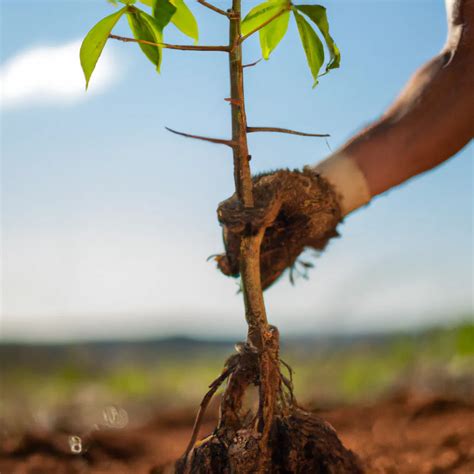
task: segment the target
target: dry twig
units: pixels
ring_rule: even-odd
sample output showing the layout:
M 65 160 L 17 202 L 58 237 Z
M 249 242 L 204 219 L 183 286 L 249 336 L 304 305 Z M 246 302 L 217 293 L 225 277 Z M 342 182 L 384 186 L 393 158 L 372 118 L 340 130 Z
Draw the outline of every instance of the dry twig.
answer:
M 231 140 L 222 139 L 216 138 L 206 137 L 198 135 L 194 135 L 182 132 L 177 131 L 168 127 L 165 127 L 165 129 L 172 133 L 189 138 L 191 138 L 205 141 L 213 143 L 226 145 L 231 147 L 235 146 L 235 142 Z
M 329 137 L 329 134 L 321 134 L 301 132 L 289 129 L 277 127 L 247 127 L 247 133 L 262 132 L 274 132 L 301 136 L 312 137 Z
M 223 15 L 227 17 L 231 16 L 230 15 L 227 11 L 221 9 L 211 4 L 204 0 L 197 0 L 200 4 L 217 13 Z
M 124 42 L 132 42 L 165 48 L 166 49 L 180 50 L 187 51 L 214 51 L 229 52 L 230 49 L 229 46 L 211 46 L 189 45 L 178 45 L 166 43 L 157 43 L 145 40 L 138 39 L 109 34 L 109 38 Z
M 243 65 L 242 68 L 247 68 L 252 67 L 256 65 L 261 61 L 262 61 L 263 58 L 261 58 L 251 63 Z

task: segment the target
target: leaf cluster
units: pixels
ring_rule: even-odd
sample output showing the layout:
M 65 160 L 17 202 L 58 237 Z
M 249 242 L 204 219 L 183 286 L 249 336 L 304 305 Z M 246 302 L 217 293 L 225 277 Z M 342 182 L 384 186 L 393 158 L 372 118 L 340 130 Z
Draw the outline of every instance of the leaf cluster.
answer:
M 329 31 L 326 8 L 320 5 L 308 4 L 295 5 L 289 0 L 265 0 L 264 2 L 252 8 L 241 22 L 241 42 L 258 32 L 263 59 L 267 60 L 286 34 L 288 30 L 290 16 L 293 16 L 313 79 L 313 87 L 317 86 L 319 77 L 340 66 L 340 52 Z M 184 0 L 138 0 L 152 11 L 148 12 L 136 6 L 137 0 L 107 0 L 116 6 L 124 5 L 121 9 L 99 21 L 87 34 L 81 46 L 80 58 L 86 81 L 86 88 L 105 45 L 115 26 L 122 16 L 126 16 L 133 36 L 144 54 L 155 66 L 157 71 L 160 71 L 162 56 L 164 30 L 168 25 L 172 24 L 185 35 L 191 38 L 197 44 L 199 37 L 198 25 L 194 16 Z M 321 71 L 325 62 L 325 49 L 323 41 L 329 54 L 323 73 Z
M 152 8 L 151 14 L 135 6 L 137 0 L 108 0 L 117 7 L 119 3 L 126 5 L 116 12 L 100 20 L 88 33 L 84 39 L 80 51 L 80 61 L 85 76 L 87 89 L 91 77 L 100 56 L 113 29 L 122 16 L 126 16 L 132 33 L 135 39 L 140 41 L 138 44 L 144 54 L 155 66 L 159 73 L 162 57 L 163 30 L 171 23 L 183 33 L 193 39 L 197 44 L 199 37 L 198 26 L 194 16 L 184 0 L 140 0 L 140 3 Z
M 260 44 L 263 58 L 267 59 L 283 38 L 287 32 L 291 13 L 295 19 L 301 41 L 314 82 L 313 88 L 318 84 L 318 79 L 321 75 L 326 74 L 332 69 L 338 68 L 340 64 L 340 51 L 330 34 L 326 8 L 320 5 L 295 5 L 289 0 L 267 0 L 252 9 L 242 21 L 242 33 L 244 37 L 255 31 L 259 32 Z M 325 61 L 325 54 L 323 44 L 315 29 L 317 29 L 322 37 L 329 53 L 329 59 L 326 65 L 324 74 L 319 73 Z

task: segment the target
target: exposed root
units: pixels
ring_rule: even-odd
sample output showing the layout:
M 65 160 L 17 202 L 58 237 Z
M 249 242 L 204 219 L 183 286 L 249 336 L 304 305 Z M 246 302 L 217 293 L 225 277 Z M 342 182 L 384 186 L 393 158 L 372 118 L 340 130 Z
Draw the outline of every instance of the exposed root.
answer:
M 176 464 L 176 472 L 180 474 L 208 474 L 286 473 L 298 473 L 357 474 L 362 472 L 355 455 L 343 446 L 333 428 L 323 420 L 297 406 L 293 391 L 292 368 L 278 357 L 278 333 L 275 327 L 273 340 L 267 341 L 266 347 L 271 349 L 260 353 L 248 343 L 240 343 L 236 347 L 238 353 L 229 358 L 221 375 L 209 385 L 210 389 L 202 400 L 189 445 L 184 455 Z M 227 386 L 221 401 L 219 422 L 213 434 L 200 442 L 196 442 L 202 420 L 208 404 L 219 387 L 227 379 Z M 248 388 L 253 385 L 259 388 L 259 404 L 255 414 L 244 409 L 243 399 Z M 288 370 L 289 377 L 285 376 L 280 369 L 280 363 Z M 265 381 L 262 375 L 262 365 L 267 373 Z
M 280 376 L 284 385 L 286 388 L 288 393 L 286 395 L 288 399 L 289 406 L 297 406 L 296 400 L 294 395 L 293 376 L 293 370 L 290 365 L 286 363 L 282 358 L 278 361 L 287 369 L 289 374 L 289 379 L 280 372 Z
M 235 369 L 236 365 L 235 363 L 226 364 L 225 368 L 219 377 L 212 382 L 209 386 L 210 390 L 206 394 L 201 402 L 199 410 L 194 423 L 192 434 L 190 441 L 185 452 L 184 457 L 186 457 L 194 446 L 197 439 L 204 415 L 207 408 L 211 400 L 215 393 L 222 384 L 230 375 Z M 236 360 L 231 358 L 232 361 Z
M 277 416 L 273 421 L 269 446 L 271 458 L 270 465 L 265 472 L 279 474 L 289 473 L 359 474 L 363 472 L 358 460 L 354 454 L 343 446 L 333 428 L 323 420 L 313 414 L 294 408 L 290 414 Z M 246 474 L 260 472 L 260 434 L 253 429 L 240 429 L 229 444 L 225 442 L 219 430 L 196 446 L 190 453 L 186 463 L 181 462 L 176 465 L 176 473 L 203 474 L 228 474 L 233 473 Z

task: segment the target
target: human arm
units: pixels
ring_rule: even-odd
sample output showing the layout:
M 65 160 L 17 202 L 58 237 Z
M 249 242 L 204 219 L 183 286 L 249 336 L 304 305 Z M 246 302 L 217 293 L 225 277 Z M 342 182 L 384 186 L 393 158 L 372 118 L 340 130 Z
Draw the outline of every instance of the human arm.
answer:
M 374 197 L 447 160 L 471 140 L 474 130 L 474 0 L 454 0 L 447 3 L 449 32 L 447 41 L 441 52 L 417 71 L 391 106 L 382 117 L 356 135 L 331 156 L 314 166 L 306 167 L 303 172 L 282 170 L 255 178 L 256 208 L 251 210 L 243 209 L 235 196 L 219 205 L 218 216 L 223 228 L 227 254 L 217 257 L 218 267 L 227 275 L 238 276 L 240 235 L 245 225 L 264 226 L 266 230 L 261 249 L 261 271 L 263 288 L 270 286 L 285 269 L 294 265 L 304 248 L 323 249 L 329 239 L 335 235 L 337 223 L 346 215 L 369 202 Z M 311 185 L 301 185 L 311 175 Z M 295 195 L 305 196 L 303 200 L 295 199 Z M 302 200 L 310 205 L 301 205 Z
M 447 3 L 448 23 L 448 38 L 441 52 L 417 71 L 391 106 L 381 118 L 356 135 L 331 156 L 313 168 L 332 184 L 340 196 L 341 214 L 345 215 L 367 203 L 374 197 L 447 160 L 466 145 L 474 135 L 474 0 L 455 0 Z

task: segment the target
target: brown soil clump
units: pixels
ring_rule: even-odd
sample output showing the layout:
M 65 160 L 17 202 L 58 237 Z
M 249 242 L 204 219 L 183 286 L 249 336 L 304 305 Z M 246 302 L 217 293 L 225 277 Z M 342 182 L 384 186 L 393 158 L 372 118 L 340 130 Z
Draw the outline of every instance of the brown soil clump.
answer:
M 325 179 L 309 169 L 301 171 L 280 170 L 273 173 L 261 174 L 254 178 L 254 193 L 255 207 L 251 209 L 244 208 L 235 194 L 230 198 L 219 205 L 218 212 L 219 221 L 224 227 L 224 240 L 227 253 L 216 257 L 217 265 L 224 274 L 235 277 L 239 275 L 240 243 L 243 230 L 249 225 L 254 229 L 265 227 L 265 235 L 261 246 L 260 261 L 262 288 L 265 289 L 275 282 L 286 269 L 294 266 L 299 256 L 305 248 L 311 248 L 317 251 L 322 251 L 332 237 L 338 236 L 336 228 L 341 219 L 341 213 L 335 192 Z M 308 267 L 303 262 L 301 265 L 303 273 Z
M 297 473 L 332 474 L 357 474 L 363 472 L 355 455 L 344 447 L 338 437 L 333 427 L 317 416 L 296 408 L 290 416 L 276 418 L 272 428 L 271 441 L 272 450 L 271 457 L 271 472 L 275 474 Z M 188 460 L 183 459 L 178 462 L 176 472 L 180 474 L 188 473 L 193 474 L 211 474 L 215 473 L 228 474 L 236 472 L 247 473 L 258 472 L 259 466 L 259 441 L 256 437 L 255 431 L 249 429 L 238 431 L 229 445 L 224 441 L 225 435 L 221 437 L 219 431 L 201 442 L 194 450 L 189 453 Z

